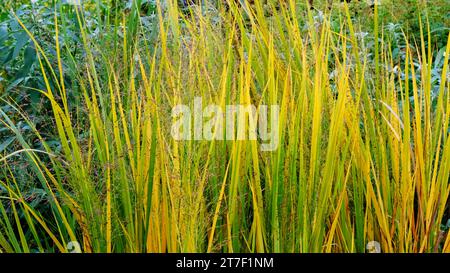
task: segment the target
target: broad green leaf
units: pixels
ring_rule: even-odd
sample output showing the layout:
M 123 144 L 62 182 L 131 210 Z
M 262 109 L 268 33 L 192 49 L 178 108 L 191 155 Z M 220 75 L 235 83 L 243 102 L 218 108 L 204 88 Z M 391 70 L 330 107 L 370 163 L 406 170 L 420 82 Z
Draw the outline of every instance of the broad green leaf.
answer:
M 14 48 L 12 59 L 15 59 L 19 54 L 22 48 L 27 44 L 30 39 L 27 33 L 26 32 L 22 32 L 17 38 Z
M 10 137 L 8 138 L 4 141 L 1 143 L 0 144 L 0 153 L 4 151 L 15 139 L 15 137 Z

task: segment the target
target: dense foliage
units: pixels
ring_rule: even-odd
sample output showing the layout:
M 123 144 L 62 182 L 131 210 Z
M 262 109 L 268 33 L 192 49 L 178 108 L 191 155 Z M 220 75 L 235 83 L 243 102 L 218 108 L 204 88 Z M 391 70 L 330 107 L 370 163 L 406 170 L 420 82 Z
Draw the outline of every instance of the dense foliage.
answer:
M 78 6 L 75 0 L 21 1 L 0 0 L 0 252 L 66 252 L 68 242 L 78 241 L 86 252 L 365 252 L 368 241 L 379 241 L 383 252 L 450 252 L 450 183 L 450 97 L 449 93 L 450 3 L 446 0 L 424 1 L 383 1 L 373 8 L 364 1 L 341 2 L 317 1 L 311 10 L 306 0 L 265 1 L 83 0 Z M 200 95 L 205 103 L 280 105 L 280 145 L 275 152 L 260 152 L 259 141 L 176 141 L 170 136 L 171 108 L 180 103 L 190 105 Z

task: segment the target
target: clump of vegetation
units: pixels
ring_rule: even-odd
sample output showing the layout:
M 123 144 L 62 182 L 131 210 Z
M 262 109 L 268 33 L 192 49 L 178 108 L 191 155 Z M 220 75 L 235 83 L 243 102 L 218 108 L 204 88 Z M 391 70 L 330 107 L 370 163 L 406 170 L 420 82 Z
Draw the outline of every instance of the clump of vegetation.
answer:
M 336 3 L 328 10 L 326 1 L 315 1 L 315 9 L 309 9 L 306 1 L 205 1 L 201 4 L 171 0 L 134 0 L 127 3 L 87 1 L 75 6 L 68 1 L 54 1 L 45 5 L 34 1 L 27 5 L 5 1 L 0 14 L 0 252 L 68 252 L 68 242 L 79 242 L 83 252 L 365 252 L 367 242 L 378 241 L 383 252 L 450 252 L 449 211 L 450 140 L 449 3 L 437 0 L 432 8 L 423 1 L 402 1 L 409 12 L 397 13 L 399 2 L 382 1 L 372 9 L 365 2 Z M 171 135 L 172 107 L 179 104 L 192 105 L 195 97 L 201 97 L 205 105 L 279 105 L 279 147 L 274 151 L 266 152 L 259 150 L 260 140 L 177 141 Z

